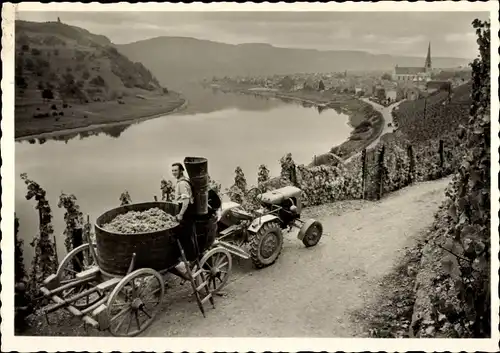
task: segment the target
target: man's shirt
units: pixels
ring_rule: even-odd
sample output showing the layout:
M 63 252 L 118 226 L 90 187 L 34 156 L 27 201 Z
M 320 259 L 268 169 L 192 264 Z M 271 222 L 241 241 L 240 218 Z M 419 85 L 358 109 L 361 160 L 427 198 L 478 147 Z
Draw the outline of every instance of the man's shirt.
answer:
M 188 199 L 190 204 L 194 203 L 194 200 L 192 192 L 191 187 L 187 179 L 184 176 L 177 180 L 177 181 L 175 189 L 175 201 L 179 203 L 181 203 L 183 200 Z

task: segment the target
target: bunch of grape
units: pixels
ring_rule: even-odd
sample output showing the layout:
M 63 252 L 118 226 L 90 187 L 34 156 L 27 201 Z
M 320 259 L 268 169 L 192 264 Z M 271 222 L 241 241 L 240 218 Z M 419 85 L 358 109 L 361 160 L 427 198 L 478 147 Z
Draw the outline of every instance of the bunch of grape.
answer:
M 151 232 L 174 228 L 178 223 L 175 217 L 165 212 L 158 208 L 152 208 L 144 212 L 136 211 L 130 211 L 124 214 L 119 215 L 113 219 L 110 223 L 105 224 L 103 228 L 108 231 L 118 233 L 127 234 L 131 234 Z

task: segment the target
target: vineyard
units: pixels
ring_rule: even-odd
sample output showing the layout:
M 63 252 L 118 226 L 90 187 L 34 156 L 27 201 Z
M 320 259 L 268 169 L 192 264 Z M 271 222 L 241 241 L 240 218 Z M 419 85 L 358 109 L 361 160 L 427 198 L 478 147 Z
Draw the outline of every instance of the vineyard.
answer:
M 441 91 L 426 98 L 422 98 L 415 101 L 406 101 L 400 104 L 397 110 L 393 112 L 394 121 L 399 131 L 413 142 L 418 142 L 438 138 L 444 133 L 456 130 L 457 126 L 467 124 L 469 115 L 471 84 L 467 83 L 454 89 L 451 94 Z

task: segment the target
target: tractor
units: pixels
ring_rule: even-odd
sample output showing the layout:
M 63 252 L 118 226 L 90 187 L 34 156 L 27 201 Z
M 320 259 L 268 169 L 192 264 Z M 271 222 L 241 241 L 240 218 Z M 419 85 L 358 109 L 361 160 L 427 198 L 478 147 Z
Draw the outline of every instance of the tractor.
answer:
M 278 258 L 283 247 L 283 230 L 290 232 L 293 228 L 299 228 L 298 237 L 306 247 L 315 246 L 319 241 L 323 232 L 323 227 L 321 223 L 313 219 L 305 221 L 300 218 L 302 207 L 302 190 L 293 186 L 287 186 L 282 188 L 257 194 L 254 200 L 252 210 L 247 210 L 237 202 L 221 202 L 218 217 L 218 232 L 216 243 L 225 248 L 232 254 L 245 259 L 251 259 L 256 268 L 262 268 L 272 265 Z

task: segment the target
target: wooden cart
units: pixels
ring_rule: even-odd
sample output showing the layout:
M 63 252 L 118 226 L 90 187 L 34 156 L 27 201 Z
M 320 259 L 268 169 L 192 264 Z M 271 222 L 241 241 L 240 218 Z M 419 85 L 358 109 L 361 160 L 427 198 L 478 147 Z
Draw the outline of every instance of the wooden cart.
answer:
M 50 276 L 44 281 L 41 290 L 45 298 L 51 299 L 52 304 L 44 308 L 45 314 L 64 308 L 74 315 L 81 318 L 85 323 L 100 330 L 109 330 L 113 336 L 136 336 L 149 327 L 160 310 L 165 291 L 163 275 L 169 272 L 179 276 L 190 283 L 200 310 L 205 317 L 204 304 L 208 302 L 214 307 L 214 294 L 226 285 L 231 270 L 232 262 L 230 252 L 214 244 L 217 228 L 217 220 L 214 215 L 210 215 L 196 222 L 196 236 L 191 241 L 178 236 L 180 227 L 154 232 L 129 235 L 114 233 L 105 230 L 101 227 L 118 215 L 131 211 L 144 211 L 156 206 L 170 214 L 176 214 L 176 205 L 165 202 L 150 202 L 119 207 L 105 213 L 96 220 L 95 228 L 96 242 L 92 242 L 87 234 L 87 242 L 68 253 L 61 263 L 56 273 Z M 175 268 L 182 262 L 187 271 L 181 272 Z

